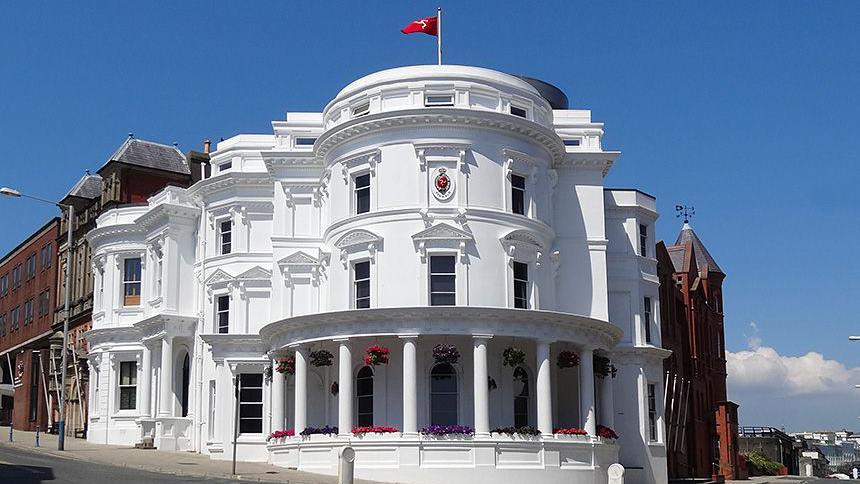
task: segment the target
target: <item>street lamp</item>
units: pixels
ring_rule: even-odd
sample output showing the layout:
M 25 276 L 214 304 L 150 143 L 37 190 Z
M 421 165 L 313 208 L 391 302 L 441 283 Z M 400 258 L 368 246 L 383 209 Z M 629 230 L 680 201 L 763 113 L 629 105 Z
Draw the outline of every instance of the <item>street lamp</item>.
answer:
M 72 236 L 74 220 L 74 206 L 63 204 L 40 198 L 24 194 L 12 188 L 2 187 L 0 191 L 0 195 L 9 196 L 19 198 L 23 197 L 54 205 L 67 212 L 67 255 L 65 277 L 64 306 L 65 310 L 63 329 L 62 359 L 61 364 L 62 369 L 59 408 L 60 414 L 58 422 L 59 429 L 58 450 L 64 451 L 66 404 L 66 380 L 69 324 L 71 311 L 70 310 L 71 274 L 72 266 Z

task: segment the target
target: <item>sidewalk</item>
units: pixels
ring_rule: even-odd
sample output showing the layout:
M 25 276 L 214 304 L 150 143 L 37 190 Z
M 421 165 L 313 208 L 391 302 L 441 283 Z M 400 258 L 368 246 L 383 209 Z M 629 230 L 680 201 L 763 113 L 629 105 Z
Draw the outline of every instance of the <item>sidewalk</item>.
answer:
M 760 476 L 752 477 L 746 480 L 727 480 L 725 484 L 793 484 L 808 480 L 813 480 L 816 478 L 811 478 L 789 475 L 787 476 Z
M 237 471 L 239 475 L 234 477 L 231 473 L 232 461 L 210 460 L 208 456 L 190 452 L 171 452 L 152 450 L 143 450 L 120 446 L 92 444 L 80 439 L 66 437 L 65 443 L 66 451 L 57 451 L 57 435 L 40 433 L 40 447 L 35 448 L 35 432 L 14 431 L 12 444 L 9 440 L 9 427 L 0 427 L 0 446 L 30 450 L 63 458 L 183 476 L 202 477 L 212 477 L 262 482 L 300 484 L 335 484 L 338 478 L 308 473 L 262 463 L 237 462 Z M 372 484 L 372 482 L 356 480 L 357 483 Z

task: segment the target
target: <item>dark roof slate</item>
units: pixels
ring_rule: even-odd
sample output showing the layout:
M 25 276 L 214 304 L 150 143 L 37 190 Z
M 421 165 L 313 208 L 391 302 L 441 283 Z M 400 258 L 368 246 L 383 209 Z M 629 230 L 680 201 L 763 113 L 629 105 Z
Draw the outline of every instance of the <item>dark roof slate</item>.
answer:
M 66 195 L 66 197 L 73 196 L 88 199 L 93 199 L 101 197 L 103 181 L 100 175 L 86 174 L 74 185 Z
M 676 273 L 684 272 L 684 258 L 685 250 L 683 246 L 677 247 L 678 246 L 673 246 L 667 248 L 673 267 L 673 271 Z
M 134 138 L 128 138 L 109 159 L 107 163 L 116 162 L 184 174 L 190 174 L 190 170 L 186 159 L 182 152 L 176 147 Z
M 725 274 L 708 251 L 702 242 L 693 230 L 689 223 L 685 223 L 675 243 L 675 246 L 681 246 L 691 241 L 696 258 L 697 265 L 701 268 L 706 265 L 709 271 Z

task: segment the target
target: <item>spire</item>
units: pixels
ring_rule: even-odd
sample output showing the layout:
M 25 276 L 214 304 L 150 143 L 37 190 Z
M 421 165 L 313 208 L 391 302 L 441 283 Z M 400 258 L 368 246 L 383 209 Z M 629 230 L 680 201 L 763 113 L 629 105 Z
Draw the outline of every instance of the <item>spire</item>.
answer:
M 675 243 L 676 246 L 683 245 L 691 241 L 696 258 L 697 265 L 701 267 L 707 265 L 708 271 L 725 274 L 708 251 L 691 226 L 686 219 Z

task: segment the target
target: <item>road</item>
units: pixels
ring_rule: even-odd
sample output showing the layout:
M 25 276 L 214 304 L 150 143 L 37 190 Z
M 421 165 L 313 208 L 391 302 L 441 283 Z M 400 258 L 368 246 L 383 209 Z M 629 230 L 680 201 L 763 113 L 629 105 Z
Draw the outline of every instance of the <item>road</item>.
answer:
M 35 484 L 44 482 L 78 484 L 121 483 L 125 484 L 174 483 L 203 482 L 220 484 L 241 482 L 245 481 L 171 475 L 100 464 L 86 463 L 78 460 L 59 457 L 49 454 L 5 447 L 0 447 L 0 484 Z

